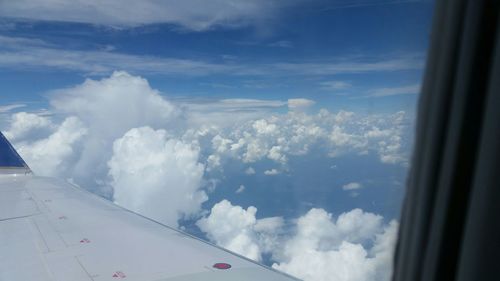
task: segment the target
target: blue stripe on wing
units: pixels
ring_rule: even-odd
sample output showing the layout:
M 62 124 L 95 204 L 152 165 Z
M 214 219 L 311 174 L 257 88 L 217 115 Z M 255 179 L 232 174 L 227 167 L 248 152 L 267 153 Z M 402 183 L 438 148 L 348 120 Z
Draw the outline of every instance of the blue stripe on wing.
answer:
M 28 168 L 27 164 L 24 161 L 16 151 L 14 148 L 2 133 L 0 131 L 0 167 L 5 168 Z

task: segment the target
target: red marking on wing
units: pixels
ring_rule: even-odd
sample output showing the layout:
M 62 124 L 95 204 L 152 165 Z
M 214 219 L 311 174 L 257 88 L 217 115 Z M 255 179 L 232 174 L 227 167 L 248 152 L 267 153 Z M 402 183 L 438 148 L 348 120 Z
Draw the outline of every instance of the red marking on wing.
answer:
M 214 268 L 223 270 L 230 269 L 231 267 L 231 265 L 227 263 L 215 263 L 213 266 Z
M 115 272 L 112 276 L 114 278 L 118 278 L 122 279 L 127 277 L 126 276 L 123 272 L 119 271 Z

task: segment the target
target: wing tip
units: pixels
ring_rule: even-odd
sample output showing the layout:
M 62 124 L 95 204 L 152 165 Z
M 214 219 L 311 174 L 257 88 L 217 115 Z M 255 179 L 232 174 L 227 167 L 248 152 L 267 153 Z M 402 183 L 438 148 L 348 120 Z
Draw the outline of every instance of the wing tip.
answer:
M 22 158 L 9 141 L 0 130 L 0 174 L 26 174 L 31 173 L 31 170 L 27 164 Z

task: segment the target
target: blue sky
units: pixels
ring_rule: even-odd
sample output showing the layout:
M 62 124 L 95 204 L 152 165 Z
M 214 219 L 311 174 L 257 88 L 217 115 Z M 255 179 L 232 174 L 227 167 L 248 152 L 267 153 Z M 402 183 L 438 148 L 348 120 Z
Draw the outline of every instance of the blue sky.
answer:
M 359 279 L 337 276 L 339 280 L 388 280 L 406 174 L 409 167 L 418 94 L 425 63 L 433 6 L 433 1 L 340 0 L 290 1 L 160 1 L 66 1 L 35 0 L 0 2 L 0 128 L 38 175 L 60 177 L 135 211 L 184 230 L 253 259 L 306 280 L 325 280 L 343 270 L 359 270 Z M 300 260 L 335 261 L 336 267 L 313 271 L 302 267 Z
M 57 66 L 48 67 L 46 62 L 0 63 L 1 84 L 5 102 L 33 101 L 43 102 L 43 92 L 72 85 L 87 77 L 106 75 L 113 70 L 124 70 L 147 78 L 154 87 L 171 96 L 225 98 L 243 97 L 265 99 L 278 99 L 307 96 L 333 107 L 340 106 L 368 106 L 380 110 L 404 105 L 408 111 L 414 102 L 414 97 L 397 95 L 378 99 L 375 104 L 372 99 L 353 99 L 357 97 L 368 96 L 381 89 L 413 86 L 419 83 L 424 61 L 430 25 L 429 21 L 432 11 L 432 2 L 416 2 L 373 5 L 345 8 L 340 4 L 319 3 L 289 8 L 271 19 L 241 28 L 223 27 L 202 31 L 179 30 L 175 24 L 159 23 L 130 27 L 114 27 L 76 23 L 2 19 L 0 34 L 5 37 L 27 38 L 38 42 L 18 42 L 3 44 L 2 51 L 19 55 L 19 46 L 40 50 L 49 49 L 55 51 L 77 52 L 76 58 L 86 57 L 81 66 L 72 66 L 66 61 Z M 106 66 L 94 72 L 98 59 L 107 54 L 125 55 L 127 59 L 146 57 L 153 61 L 161 59 L 179 59 L 190 65 L 171 67 L 167 61 L 164 66 L 142 65 L 138 61 L 121 63 L 121 58 L 108 56 Z M 40 61 L 51 57 L 40 55 Z

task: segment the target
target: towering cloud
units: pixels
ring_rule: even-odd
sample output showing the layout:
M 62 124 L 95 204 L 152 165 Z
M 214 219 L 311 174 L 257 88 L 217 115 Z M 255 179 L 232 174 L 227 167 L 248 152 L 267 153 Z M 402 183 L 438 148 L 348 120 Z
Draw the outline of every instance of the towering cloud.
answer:
M 198 162 L 199 154 L 199 148 L 168 136 L 167 132 L 163 130 L 154 130 L 149 127 L 141 127 L 129 131 L 121 138 L 116 140 L 113 145 L 113 155 L 108 164 L 111 183 L 114 188 L 114 201 L 118 204 L 151 218 L 172 226 L 177 226 L 177 220 L 181 217 L 186 217 L 197 214 L 200 210 L 201 204 L 207 199 L 207 195 L 200 188 L 204 170 L 204 166 Z
M 180 122 L 178 118 L 179 110 L 169 102 L 162 98 L 157 90 L 152 89 L 147 81 L 141 77 L 133 76 L 125 72 L 114 72 L 110 77 L 99 80 L 88 79 L 83 83 L 74 87 L 53 91 L 50 103 L 56 112 L 71 116 L 77 116 L 83 123 L 88 130 L 85 140 L 74 165 L 73 172 L 71 176 L 80 185 L 90 187 L 95 185 L 94 179 L 99 179 L 102 183 L 107 175 L 107 162 L 111 157 L 113 142 L 124 135 L 129 129 L 145 126 L 150 126 L 154 128 L 172 128 Z M 104 193 L 109 196 L 109 189 Z

